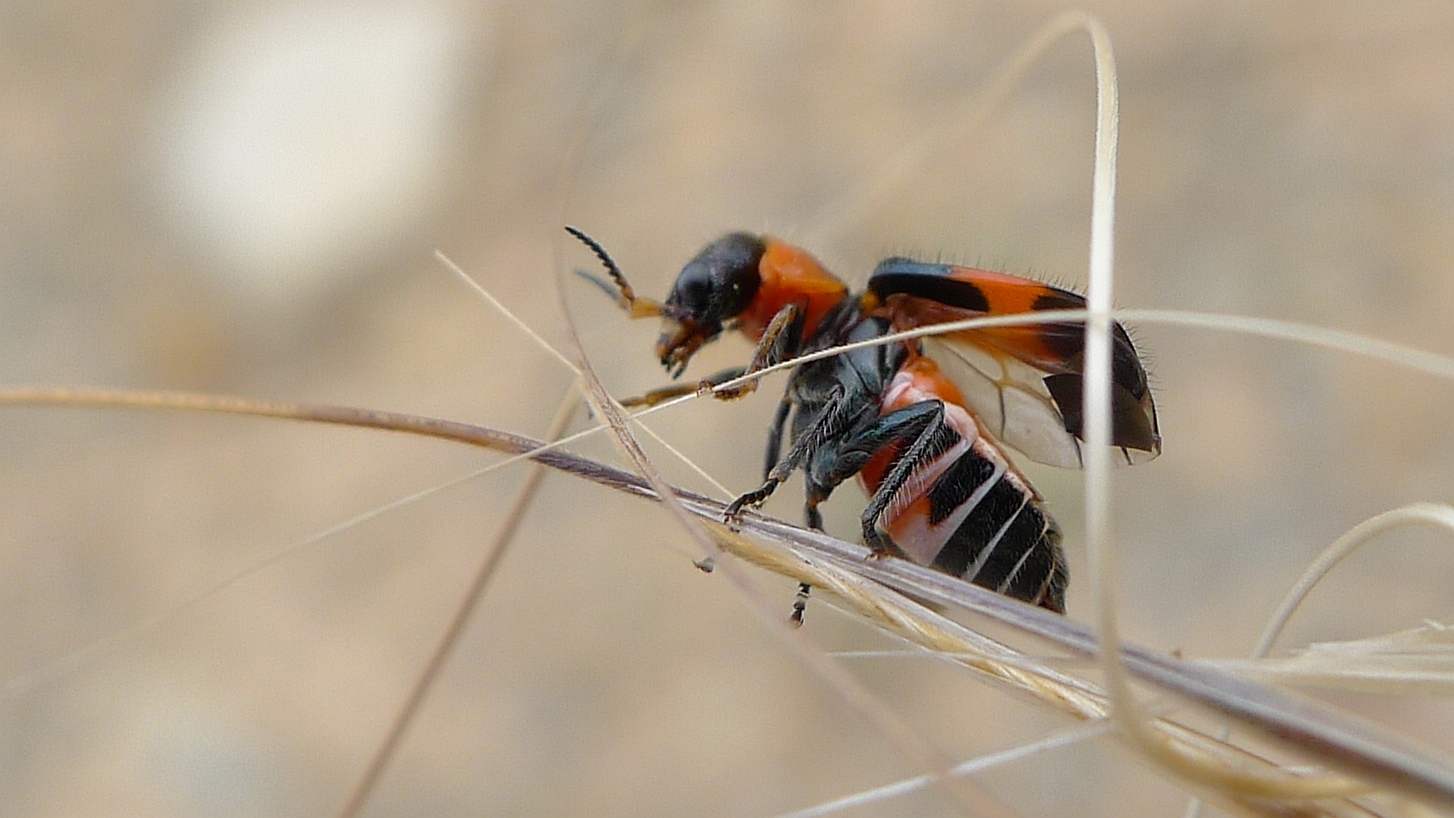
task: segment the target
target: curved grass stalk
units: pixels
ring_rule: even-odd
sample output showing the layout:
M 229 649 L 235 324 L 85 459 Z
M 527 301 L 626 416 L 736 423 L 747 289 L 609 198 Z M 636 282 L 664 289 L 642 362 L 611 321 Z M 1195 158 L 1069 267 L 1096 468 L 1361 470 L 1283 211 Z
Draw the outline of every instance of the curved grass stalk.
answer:
M 808 581 L 848 601 L 850 608 L 927 648 L 981 658 L 958 661 L 984 678 L 1081 719 L 1104 717 L 1104 701 L 1094 687 L 1048 667 L 1033 671 L 1035 661 L 1008 653 L 1009 648 L 935 615 L 882 586 L 895 587 L 919 599 L 984 616 L 1082 656 L 1097 655 L 1097 634 L 1084 626 L 902 560 L 868 560 L 864 548 L 753 513 L 740 522 L 744 536 L 718 523 L 723 504 L 690 492 L 674 491 L 684 510 L 699 520 L 717 547 L 797 581 Z M 1331 709 L 1224 672 L 1123 644 L 1118 652 L 1130 676 L 1219 713 L 1283 747 L 1352 776 L 1346 791 L 1364 792 L 1375 785 L 1446 810 L 1454 809 L 1454 766 L 1438 754 Z M 441 438 L 525 457 L 618 490 L 653 500 L 658 496 L 644 479 L 521 436 L 469 424 L 410 415 L 345 407 L 257 402 L 223 396 L 125 391 L 24 388 L 0 390 L 0 404 L 180 409 L 356 426 Z M 1261 814 L 1277 815 L 1324 806 L 1337 794 L 1309 787 L 1305 778 L 1163 718 L 1149 727 L 1180 751 L 1203 753 L 1226 764 L 1259 765 L 1284 786 L 1276 796 L 1227 784 L 1210 795 Z
M 1235 799 L 1299 799 L 1341 797 L 1362 792 L 1363 786 L 1335 775 L 1294 779 L 1241 764 L 1231 764 L 1177 743 L 1155 729 L 1138 704 L 1121 655 L 1116 586 L 1117 568 L 1112 525 L 1111 468 L 1111 401 L 1112 305 L 1114 285 L 1114 227 L 1119 111 L 1116 65 L 1108 32 L 1098 20 L 1087 15 L 1082 24 L 1092 43 L 1095 59 L 1097 112 L 1090 226 L 1089 263 L 1086 305 L 1083 408 L 1085 449 L 1085 535 L 1091 584 L 1094 588 L 1099 655 L 1110 705 L 1110 716 L 1137 749 L 1170 772 Z
M 1293 585 L 1271 617 L 1250 656 L 1253 661 L 1265 658 L 1293 614 L 1313 588 L 1345 557 L 1383 532 L 1400 526 L 1418 523 L 1435 524 L 1454 531 L 1454 508 L 1440 504 L 1416 503 L 1376 515 L 1351 529 L 1328 546 Z M 1187 807 L 1186 818 L 1197 818 L 1201 810 L 1201 802 L 1194 799 Z M 1219 737 L 1225 741 L 1229 736 L 1230 731 L 1224 728 Z
M 1191 327 L 1288 342 L 1375 359 L 1454 382 L 1454 357 L 1357 333 L 1280 319 L 1180 310 L 1134 308 L 1110 310 L 1111 318 L 1120 322 Z M 752 379 L 853 350 L 964 330 L 1033 325 L 1054 322 L 1086 320 L 1090 313 L 1085 309 L 1049 310 L 998 316 L 985 316 L 920 327 L 811 353 L 717 385 L 716 389 L 730 389 Z M 636 417 L 695 399 L 699 395 L 688 395 L 670 400 L 631 415 Z
M 1415 503 L 1375 515 L 1352 528 L 1328 546 L 1309 566 L 1293 585 L 1270 619 L 1252 654 L 1252 659 L 1264 658 L 1292 615 L 1317 583 L 1344 558 L 1386 531 L 1413 524 L 1427 524 L 1440 526 L 1454 532 L 1454 507 L 1432 503 Z

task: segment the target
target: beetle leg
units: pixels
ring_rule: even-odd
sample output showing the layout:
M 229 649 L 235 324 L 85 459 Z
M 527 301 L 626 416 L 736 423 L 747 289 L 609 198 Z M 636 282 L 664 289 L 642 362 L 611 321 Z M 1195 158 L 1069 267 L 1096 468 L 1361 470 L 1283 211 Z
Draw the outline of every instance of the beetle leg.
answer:
M 695 384 L 674 384 L 649 391 L 640 396 L 620 400 L 622 407 L 630 408 L 654 406 L 671 399 L 687 395 L 709 392 L 719 383 L 724 383 L 742 376 L 747 370 L 743 367 L 732 367 L 722 370 Z
M 622 407 L 653 406 L 673 398 L 691 394 L 709 394 L 720 400 L 736 400 L 756 391 L 758 381 L 754 379 L 732 387 L 718 389 L 719 385 L 765 369 L 786 359 L 788 349 L 796 345 L 800 339 L 802 310 L 795 304 L 787 304 L 777 313 L 769 324 L 754 351 L 754 355 L 747 366 L 724 369 L 693 384 L 676 384 L 652 390 L 640 396 L 621 400 Z
M 799 467 L 808 454 L 841 434 L 849 424 L 857 407 L 852 402 L 843 400 L 844 390 L 841 385 L 834 385 L 826 402 L 826 407 L 807 430 L 795 440 L 784 457 L 769 470 L 762 485 L 757 489 L 740 496 L 729 505 L 724 515 L 724 520 L 730 522 L 740 515 L 743 508 L 759 506 Z
M 737 499 L 727 509 L 723 518 L 729 522 L 738 516 L 744 507 L 760 505 L 792 474 L 809 454 L 842 434 L 863 405 L 844 400 L 845 389 L 836 383 L 829 393 L 825 408 L 806 431 L 799 435 L 785 456 L 769 468 L 763 484 L 760 488 Z M 769 445 L 769 455 L 775 455 L 780 445 L 782 429 L 793 402 L 786 394 L 775 419 Z M 822 519 L 816 505 L 828 495 L 810 490 L 805 505 L 805 515 L 808 527 L 822 531 Z M 811 587 L 809 583 L 800 583 L 789 621 L 794 626 L 801 626 Z
M 783 306 L 774 316 L 767 326 L 754 351 L 753 356 L 748 365 L 738 376 L 751 375 L 785 360 L 789 347 L 795 347 L 801 339 L 804 311 L 796 304 L 790 303 Z M 702 392 L 710 391 L 713 396 L 721 400 L 734 400 L 744 397 L 756 390 L 758 381 L 754 379 L 733 387 L 720 389 L 714 383 L 703 381 L 700 388 Z
M 759 488 L 738 497 L 728 506 L 724 513 L 724 521 L 730 524 L 740 516 L 743 509 L 747 507 L 757 507 L 767 500 L 782 481 L 769 476 Z
M 812 586 L 807 583 L 800 583 L 799 588 L 792 607 L 792 612 L 790 615 L 790 624 L 795 627 L 800 627 L 803 623 L 806 606 L 809 599 Z
M 810 595 L 812 587 L 809 583 L 801 582 L 792 607 L 792 612 L 790 616 L 790 624 L 795 627 L 799 627 L 803 624 L 805 611 Z M 822 516 L 817 507 L 822 498 L 817 496 L 810 492 L 805 504 L 805 521 L 808 527 L 817 531 L 823 531 Z
M 770 473 L 778 461 L 781 454 L 781 445 L 786 423 L 794 403 L 792 398 L 790 386 L 784 393 L 769 430 L 764 468 L 764 478 Z
M 935 399 L 900 408 L 878 418 L 873 424 L 842 444 L 829 472 L 820 478 L 821 483 L 810 490 L 824 497 L 834 487 L 857 474 L 880 450 L 895 444 L 907 445 L 876 490 L 861 518 L 865 543 L 877 555 L 900 555 L 899 549 L 875 527 L 895 496 L 908 481 L 917 467 L 939 455 L 956 442 L 957 434 L 944 424 L 944 403 Z
M 822 517 L 817 507 L 838 485 L 854 476 L 884 447 L 899 441 L 913 441 L 901 462 L 916 455 L 916 446 L 923 440 L 933 440 L 935 429 L 942 428 L 943 406 L 939 401 L 917 404 L 897 410 L 879 418 L 868 428 L 844 442 L 833 459 L 828 474 L 810 475 L 806 493 L 805 514 L 808 527 L 822 531 Z M 875 524 L 887 504 L 887 498 L 871 518 L 866 514 L 864 520 L 865 542 L 875 555 L 903 555 L 891 541 L 878 534 Z M 801 583 L 789 622 L 800 627 L 811 588 L 808 583 Z M 833 432 L 826 422 L 830 409 L 805 437 L 826 428 L 830 436 Z M 874 497 L 892 498 L 893 491 L 885 492 L 882 486 Z M 913 469 L 905 469 L 903 477 L 894 484 L 901 487 Z M 831 402 L 829 407 L 839 405 L 842 400 Z
M 914 440 L 897 460 L 878 487 L 861 517 L 865 541 L 876 553 L 898 553 L 899 549 L 877 529 L 877 524 L 901 489 L 906 485 L 916 470 L 944 453 L 959 440 L 959 434 L 944 424 L 945 411 L 943 401 L 933 400 L 900 409 L 885 416 L 882 420 L 887 422 L 904 412 L 904 417 L 896 423 L 887 424 L 899 427 L 898 440 Z

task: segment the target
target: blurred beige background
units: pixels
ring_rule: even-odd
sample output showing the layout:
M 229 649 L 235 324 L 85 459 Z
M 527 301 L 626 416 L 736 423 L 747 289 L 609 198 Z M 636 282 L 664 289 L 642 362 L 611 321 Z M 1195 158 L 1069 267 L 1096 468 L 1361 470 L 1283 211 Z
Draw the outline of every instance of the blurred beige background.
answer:
M 550 280 L 567 219 L 603 240 L 643 292 L 659 296 L 698 246 L 730 228 L 765 230 L 805 244 L 856 283 L 890 252 L 982 264 L 1078 286 L 1084 282 L 1093 106 L 1092 70 L 1084 37 L 1061 42 L 986 125 L 852 219 L 841 206 L 908 146 L 955 126 L 984 77 L 1061 5 L 946 2 L 749 3 L 39 3 L 0 5 L 0 382 L 189 389 L 417 411 L 539 436 L 570 379 L 431 258 L 444 250 L 550 340 L 564 338 Z M 355 515 L 494 462 L 490 454 L 374 433 L 264 421 L 135 412 L 4 409 L 0 504 L 0 814 L 330 815 L 341 803 L 434 640 L 522 472 L 502 470 L 382 516 L 286 558 L 84 662 L 56 664 L 69 653 L 173 610 L 208 587 Z M 1122 90 L 1118 303 L 1285 317 L 1454 353 L 1454 13 L 1445 3 L 1345 4 L 1092 3 L 1114 36 Z M 773 815 L 918 773 L 757 625 L 725 580 L 695 571 L 684 538 L 652 507 L 552 476 L 450 667 L 366 814 Z M 1115 478 L 1129 638 L 1196 656 L 1244 654 L 1285 588 L 1320 548 L 1366 516 L 1414 500 L 1454 500 L 1454 384 L 1321 350 L 1151 325 L 1136 334 L 1152 365 L 1166 446 L 1161 459 Z M 1415 530 L 1391 536 L 1342 566 L 1294 621 L 1285 644 L 1367 635 L 1451 617 L 1454 565 L 1449 535 Z M 966 759 L 1046 735 L 1063 722 L 927 661 L 854 659 L 852 668 L 949 756 Z M 1177 815 L 1180 792 L 1102 742 L 1059 750 L 982 776 L 983 785 L 1026 815 Z M 659 419 L 657 429 L 735 491 L 754 486 L 776 383 L 740 405 L 691 405 Z M 631 324 L 597 293 L 574 283 L 569 295 L 580 332 L 610 386 L 624 396 L 661 383 L 648 349 L 656 327 Z M 1087 616 L 1078 475 L 1027 466 L 1068 533 L 1071 617 Z M 1336 701 L 1454 751 L 1449 703 L 1348 697 Z M 817 602 L 807 631 L 830 651 L 888 647 L 890 642 Z M 932 791 L 851 814 L 956 814 Z M 852 537 L 861 496 L 845 489 L 829 517 L 833 531 Z M 743 359 L 747 346 L 734 338 L 701 357 L 700 373 Z M 771 509 L 796 520 L 798 497 L 788 490 Z M 763 578 L 787 614 L 791 584 Z M 674 480 L 700 487 L 684 467 L 662 460 Z M 581 450 L 614 458 L 604 440 Z

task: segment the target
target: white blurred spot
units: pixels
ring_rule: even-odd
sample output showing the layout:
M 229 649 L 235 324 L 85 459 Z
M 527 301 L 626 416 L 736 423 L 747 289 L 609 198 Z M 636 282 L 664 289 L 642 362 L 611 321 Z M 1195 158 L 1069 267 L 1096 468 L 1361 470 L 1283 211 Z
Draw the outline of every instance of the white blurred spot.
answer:
M 295 7 L 249 7 L 220 17 L 202 37 L 162 115 L 158 177 L 170 221 L 181 236 L 211 258 L 208 266 L 255 295 L 285 301 L 310 297 L 353 265 L 363 264 L 413 229 L 441 178 L 467 47 L 477 44 L 458 34 L 466 25 L 431 3 L 329 3 Z

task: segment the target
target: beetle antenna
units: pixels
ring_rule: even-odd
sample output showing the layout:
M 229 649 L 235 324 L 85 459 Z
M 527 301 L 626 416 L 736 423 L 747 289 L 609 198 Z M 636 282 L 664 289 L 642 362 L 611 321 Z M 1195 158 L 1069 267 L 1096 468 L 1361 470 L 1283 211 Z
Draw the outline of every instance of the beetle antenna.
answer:
M 611 278 L 619 288 L 620 296 L 629 302 L 635 300 L 634 290 L 626 280 L 623 273 L 602 245 L 596 240 L 581 230 L 567 224 L 564 229 L 571 235 L 583 243 L 596 255 L 608 272 Z
M 573 271 L 576 275 L 598 287 L 614 301 L 621 301 L 621 292 L 612 282 L 600 276 L 585 270 L 575 269 Z
M 571 235 L 587 246 L 597 257 L 606 269 L 615 286 L 614 290 L 604 281 L 597 277 L 581 271 L 576 272 L 604 289 L 613 296 L 621 307 L 629 312 L 632 318 L 655 316 L 662 313 L 662 305 L 648 299 L 638 298 L 620 268 L 601 244 L 583 231 L 567 224 L 564 229 Z

